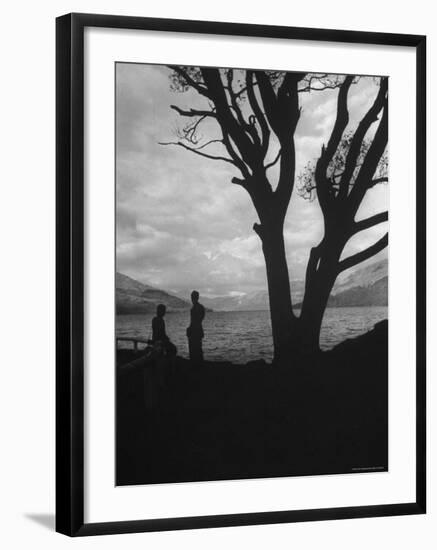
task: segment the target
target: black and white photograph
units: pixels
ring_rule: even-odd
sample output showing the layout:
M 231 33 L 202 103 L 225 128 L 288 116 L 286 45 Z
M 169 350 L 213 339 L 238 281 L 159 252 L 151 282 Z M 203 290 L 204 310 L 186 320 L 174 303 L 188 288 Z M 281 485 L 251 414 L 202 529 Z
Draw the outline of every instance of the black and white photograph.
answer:
M 116 62 L 115 66 L 116 122 L 116 291 L 116 484 L 121 485 L 374 472 L 388 470 L 388 251 L 389 189 L 388 120 L 389 79 L 383 76 L 159 65 Z
M 432 240 L 437 233 L 437 167 L 426 155 L 437 147 L 437 125 L 428 122 L 437 76 L 437 28 L 431 2 L 416 0 L 413 9 L 399 9 L 399 2 L 370 0 L 356 8 L 349 0 L 252 3 L 163 0 L 159 2 L 76 0 L 40 3 L 26 1 L 5 4 L 3 32 L 2 85 L 2 261 L 3 362 L 2 399 L 2 539 L 7 550 L 34 548 L 69 550 L 102 549 L 241 550 L 380 550 L 386 541 L 395 550 L 434 550 L 437 533 L 436 485 L 427 473 L 437 459 L 437 430 L 428 430 L 437 413 L 433 391 L 437 385 L 437 347 L 437 249 Z

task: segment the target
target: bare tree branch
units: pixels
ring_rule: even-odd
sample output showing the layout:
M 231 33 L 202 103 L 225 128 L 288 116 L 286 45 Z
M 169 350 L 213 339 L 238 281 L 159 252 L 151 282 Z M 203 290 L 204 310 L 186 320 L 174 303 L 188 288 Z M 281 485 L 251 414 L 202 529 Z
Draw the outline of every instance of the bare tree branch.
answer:
M 349 202 L 352 210 L 356 212 L 364 196 L 369 188 L 376 184 L 378 178 L 375 180 L 373 179 L 379 163 L 383 155 L 387 145 L 388 137 L 388 112 L 387 95 L 384 100 L 383 114 L 369 149 L 366 154 L 362 165 L 359 172 L 354 186 L 349 196 Z
M 188 73 L 188 72 L 181 67 L 177 66 L 169 65 L 168 67 L 173 70 L 184 79 L 187 84 L 198 91 L 202 95 L 206 97 L 211 98 L 207 87 L 202 85 L 194 80 Z
M 223 142 L 229 154 L 233 160 L 235 165 L 240 171 L 242 174 L 244 179 L 248 180 L 250 178 L 250 174 L 246 164 L 243 160 L 238 154 L 232 144 L 229 136 L 226 131 L 222 130 L 223 138 Z
M 231 181 L 234 184 L 239 185 L 246 189 L 247 189 L 247 181 L 244 179 L 239 178 L 235 177 L 233 177 Z
M 376 178 L 372 180 L 367 184 L 367 188 L 370 188 L 378 184 L 388 182 L 388 177 L 379 177 L 381 178 Z
M 246 121 L 238 101 L 238 97 L 234 90 L 233 85 L 234 74 L 233 69 L 228 69 L 226 74 L 228 84 L 225 88 L 228 92 L 231 102 L 231 107 L 235 113 L 238 121 L 242 129 L 251 137 L 253 142 L 256 146 L 260 146 L 261 142 L 256 129 L 255 125 L 250 123 L 250 116 L 249 118 L 249 122 Z
M 254 89 L 255 83 L 254 85 L 253 78 L 254 74 L 253 71 L 246 70 L 246 85 L 249 102 L 257 121 L 260 127 L 262 139 L 261 140 L 261 148 L 262 158 L 264 158 L 267 152 L 269 143 L 270 133 L 269 127 L 265 117 L 259 105 Z
M 347 100 L 348 92 L 354 78 L 349 75 L 341 85 L 338 96 L 337 105 L 337 110 L 335 123 L 329 140 L 327 146 L 323 148 L 322 160 L 320 164 L 320 168 L 327 167 L 329 162 L 332 158 L 336 151 L 342 137 L 344 131 L 349 121 L 349 115 L 347 105 Z
M 247 92 L 247 86 L 243 86 L 243 87 L 238 90 L 239 91 L 234 91 L 235 96 L 236 98 L 240 98 L 243 94 Z M 257 86 L 257 83 L 254 83 L 254 86 Z M 226 87 L 225 85 L 225 89 L 229 89 Z M 247 70 L 246 73 L 247 75 Z
M 241 156 L 245 161 L 245 163 L 254 167 L 261 164 L 262 161 L 256 153 L 253 143 L 247 134 L 233 114 L 228 104 L 228 101 L 219 70 L 212 68 L 201 68 L 203 78 L 216 108 L 218 121 L 222 129 L 223 134 L 228 134 L 237 147 Z
M 202 149 L 211 144 L 216 143 L 221 143 L 223 146 L 223 140 L 219 139 L 213 139 L 204 143 L 198 147 L 195 148 L 197 151 Z
M 280 121 L 276 107 L 277 98 L 274 89 L 270 80 L 264 71 L 255 71 L 256 78 L 258 83 L 267 119 L 270 126 L 277 136 L 280 132 Z
M 326 74 L 309 74 L 302 80 L 306 84 L 304 87 L 298 88 L 298 92 L 322 91 L 328 89 L 335 89 L 339 88 L 342 82 L 340 76 L 338 75 L 335 76 Z M 314 81 L 320 85 L 313 85 Z
M 173 145 L 182 147 L 187 150 L 192 152 L 209 159 L 218 160 L 224 161 L 232 164 L 235 165 L 234 161 L 231 159 L 226 157 L 210 155 L 206 153 L 202 152 L 201 152 L 196 148 L 190 147 L 185 144 L 181 142 L 159 142 L 159 145 L 165 145 L 163 146 Z
M 375 243 L 369 247 L 364 250 L 357 253 L 343 260 L 338 263 L 338 273 L 350 268 L 370 258 L 376 254 L 384 249 L 388 244 L 388 233 L 387 233 Z
M 237 98 L 234 92 L 233 87 L 233 82 L 234 74 L 233 69 L 228 69 L 226 74 L 228 85 L 225 89 L 227 90 L 231 101 L 231 107 L 234 111 L 237 117 L 238 121 L 243 128 L 249 125 L 246 121 L 238 104 Z
M 347 105 L 347 98 L 349 89 L 353 81 L 353 76 L 347 76 L 341 85 L 339 90 L 337 102 L 337 111 L 336 118 L 332 132 L 326 148 L 323 145 L 321 154 L 317 162 L 315 172 L 315 177 L 319 201 L 322 209 L 326 207 L 330 197 L 330 187 L 327 178 L 327 171 L 329 164 L 333 158 L 349 121 L 349 115 Z
M 378 114 L 383 107 L 385 98 L 387 91 L 387 79 L 385 78 L 380 80 L 381 81 L 378 93 L 371 107 L 360 122 L 357 129 L 354 134 L 351 143 L 346 159 L 344 172 L 340 186 L 340 197 L 344 198 L 348 195 L 349 187 L 349 183 L 356 168 L 365 136 L 371 125 L 378 120 Z
M 296 158 L 294 140 L 294 135 L 301 112 L 297 90 L 299 81 L 305 76 L 305 73 L 286 73 L 282 82 L 278 90 L 278 102 L 277 112 L 279 116 L 278 137 L 281 149 L 279 177 L 277 186 L 274 193 L 276 198 L 282 206 L 282 215 L 285 216 L 294 186 Z
M 194 117 L 198 116 L 205 117 L 211 117 L 216 118 L 216 113 L 212 111 L 201 110 L 193 109 L 188 110 L 184 110 L 175 105 L 170 105 L 170 108 L 176 111 L 179 115 L 187 117 Z
M 176 131 L 177 137 L 190 143 L 197 145 L 200 139 L 197 133 L 198 128 L 203 121 L 205 120 L 206 116 L 202 116 L 189 123 L 184 127 Z
M 298 89 L 298 93 L 304 92 L 302 93 L 313 91 L 321 91 L 329 89 L 335 89 L 339 88 L 340 84 L 334 84 L 332 85 L 325 85 L 318 87 L 306 86 L 308 87 Z
M 265 166 L 265 170 L 266 170 L 274 166 L 278 161 L 281 155 L 281 150 L 280 148 L 274 160 L 270 163 Z
M 366 229 L 373 227 L 381 223 L 388 221 L 388 210 L 383 212 L 379 213 L 354 223 L 353 228 L 353 234 L 355 234 Z

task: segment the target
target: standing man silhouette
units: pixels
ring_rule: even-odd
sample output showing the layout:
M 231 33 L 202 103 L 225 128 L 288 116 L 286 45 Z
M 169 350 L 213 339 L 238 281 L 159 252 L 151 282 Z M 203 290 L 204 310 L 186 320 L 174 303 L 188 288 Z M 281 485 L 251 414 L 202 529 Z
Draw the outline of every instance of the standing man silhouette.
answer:
M 205 316 L 205 309 L 203 305 L 199 303 L 199 291 L 193 290 L 191 294 L 191 298 L 193 305 L 190 312 L 190 325 L 187 329 L 186 333 L 188 338 L 190 359 L 193 364 L 201 364 L 203 361 L 203 357 L 202 340 L 204 336 L 204 330 L 203 332 L 202 322 Z

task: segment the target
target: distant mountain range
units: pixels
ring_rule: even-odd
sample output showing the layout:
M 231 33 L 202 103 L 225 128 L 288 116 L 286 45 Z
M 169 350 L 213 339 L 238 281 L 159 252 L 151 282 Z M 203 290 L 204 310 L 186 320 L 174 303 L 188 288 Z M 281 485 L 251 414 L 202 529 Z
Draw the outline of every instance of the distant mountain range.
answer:
M 165 291 L 141 283 L 123 274 L 116 272 L 116 310 L 118 314 L 147 313 L 154 313 L 158 304 L 162 303 L 166 305 L 168 311 L 181 311 L 188 310 L 192 307 L 190 303 Z
M 331 296 L 328 305 L 332 307 L 386 306 L 388 301 L 388 279 L 387 275 L 388 267 L 387 260 L 382 260 L 373 264 L 360 268 L 338 280 L 335 285 Z M 269 310 L 268 291 L 264 291 L 258 291 L 236 296 L 227 296 L 211 298 L 202 297 L 202 304 L 216 311 L 238 311 Z M 293 303 L 299 306 L 303 298 L 304 286 L 304 281 L 293 281 Z
M 269 300 L 267 291 L 255 291 L 244 295 L 228 296 L 224 296 L 212 298 L 202 297 L 201 300 L 204 305 L 216 311 L 241 311 L 264 310 L 269 310 Z
M 329 299 L 328 306 L 337 307 L 387 306 L 388 300 L 388 265 L 387 260 L 382 260 L 360 268 L 338 280 Z M 188 299 L 141 283 L 121 273 L 116 273 L 116 299 L 117 313 L 151 313 L 155 311 L 158 304 L 162 303 L 166 305 L 168 311 L 183 311 L 191 308 L 191 304 Z M 222 296 L 211 298 L 201 296 L 201 303 L 208 309 L 219 311 L 246 311 L 269 310 L 269 302 L 267 289 L 234 296 Z M 303 296 L 304 285 L 303 281 L 293 281 L 293 302 L 298 305 Z
M 343 275 L 338 278 L 334 287 L 333 293 L 336 294 L 355 287 L 367 287 L 384 278 L 387 278 L 388 272 L 388 259 L 384 259 L 373 263 L 359 267 L 352 272 L 346 271 Z
M 388 306 L 388 277 L 386 276 L 366 286 L 356 286 L 332 295 L 329 299 L 328 303 L 328 307 L 337 307 Z

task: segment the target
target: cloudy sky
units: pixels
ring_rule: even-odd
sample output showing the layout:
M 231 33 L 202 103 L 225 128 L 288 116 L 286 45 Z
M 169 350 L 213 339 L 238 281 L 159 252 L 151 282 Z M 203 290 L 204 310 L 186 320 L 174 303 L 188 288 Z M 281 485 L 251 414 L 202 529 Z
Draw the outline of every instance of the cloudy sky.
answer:
M 244 189 L 231 183 L 232 177 L 240 175 L 234 167 L 227 163 L 200 157 L 179 147 L 159 145 L 159 142 L 176 141 L 175 131 L 184 121 L 169 106 L 175 104 L 183 108 L 204 106 L 203 99 L 195 92 L 178 93 L 171 90 L 169 78 L 170 70 L 163 66 L 118 63 L 116 67 L 116 112 L 117 270 L 142 282 L 162 289 L 185 294 L 195 287 L 204 295 L 215 296 L 262 290 L 266 289 L 265 267 L 259 238 L 251 228 L 258 218 L 248 195 Z M 296 133 L 297 175 L 309 161 L 314 160 L 327 140 L 334 121 L 337 90 L 300 94 L 302 112 Z M 291 280 L 303 280 L 310 247 L 318 243 L 323 234 L 322 216 L 317 201 L 311 202 L 300 197 L 295 188 L 288 212 L 285 227 L 286 247 Z M 351 116 L 351 127 L 355 126 L 375 97 L 377 86 L 373 78 L 362 78 L 351 90 L 348 104 Z M 387 209 L 388 203 L 388 185 L 379 185 L 368 192 L 356 219 Z M 344 251 L 345 256 L 366 247 L 381 236 L 387 228 L 382 225 L 355 236 Z M 217 130 L 209 125 L 203 131 L 207 138 Z M 386 250 L 369 261 L 377 261 L 386 256 Z M 273 183 L 276 175 L 272 169 L 271 174 Z

